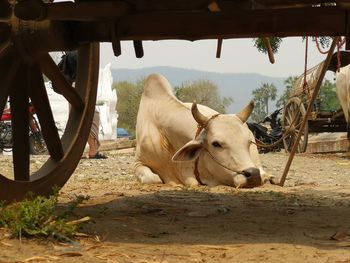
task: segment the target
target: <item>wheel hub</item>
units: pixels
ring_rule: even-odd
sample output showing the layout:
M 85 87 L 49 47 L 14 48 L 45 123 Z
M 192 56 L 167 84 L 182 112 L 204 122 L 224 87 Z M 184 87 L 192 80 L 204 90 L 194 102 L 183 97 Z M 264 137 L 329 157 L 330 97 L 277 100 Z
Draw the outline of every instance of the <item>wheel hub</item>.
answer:
M 286 125 L 288 126 L 284 126 L 283 131 L 283 132 L 288 134 L 289 135 L 294 135 L 296 133 L 296 129 L 295 125 L 290 125 L 292 126 Z
M 289 134 L 290 134 L 294 135 L 296 131 L 295 126 L 296 125 L 291 125 L 289 128 Z
M 23 20 L 16 17 L 14 12 L 15 4 L 6 0 L 0 0 L 0 51 L 6 48 L 14 47 L 24 60 L 35 61 L 40 54 L 54 51 L 69 50 L 73 50 L 77 48 L 77 43 L 74 43 L 73 39 L 64 22 L 60 21 L 55 21 L 45 20 L 41 21 L 27 20 Z

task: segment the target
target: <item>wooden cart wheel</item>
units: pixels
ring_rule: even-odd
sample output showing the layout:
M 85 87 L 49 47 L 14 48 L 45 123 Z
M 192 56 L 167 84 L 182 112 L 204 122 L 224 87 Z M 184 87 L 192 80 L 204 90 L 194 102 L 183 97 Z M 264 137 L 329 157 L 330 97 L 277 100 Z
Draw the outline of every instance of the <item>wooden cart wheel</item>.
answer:
M 306 112 L 305 108 L 300 98 L 296 97 L 292 97 L 287 103 L 284 109 L 282 120 L 282 124 L 284 135 L 283 144 L 284 142 L 284 147 L 287 152 L 290 152 L 297 137 L 299 132 L 303 134 L 298 144 L 296 153 L 302 153 L 306 151 L 308 140 L 308 125 L 306 122 L 305 128 L 301 132 L 300 128 L 302 121 L 305 116 Z
M 0 87 L 0 112 L 2 112 L 9 98 L 12 115 L 12 125 L 13 147 L 12 152 L 13 168 L 10 176 L 0 169 L 0 200 L 10 201 L 23 199 L 28 191 L 42 195 L 50 194 L 54 186 L 62 187 L 74 171 L 82 155 L 90 130 L 95 107 L 99 67 L 99 44 L 71 43 L 65 39 L 64 27 L 49 21 L 35 22 L 22 21 L 16 18 L 13 13 L 13 7 L 4 0 L 0 0 L 0 75 L 2 79 Z M 33 104 L 42 129 L 42 133 L 48 150 L 49 156 L 46 162 L 35 172 L 31 172 L 31 165 L 29 149 L 29 131 L 28 108 L 29 98 Z M 64 133 L 61 139 L 58 133 L 48 97 L 44 84 L 43 74 L 50 79 L 52 83 L 70 104 L 70 111 Z M 78 64 L 75 88 L 69 85 L 48 52 L 60 50 L 78 50 Z

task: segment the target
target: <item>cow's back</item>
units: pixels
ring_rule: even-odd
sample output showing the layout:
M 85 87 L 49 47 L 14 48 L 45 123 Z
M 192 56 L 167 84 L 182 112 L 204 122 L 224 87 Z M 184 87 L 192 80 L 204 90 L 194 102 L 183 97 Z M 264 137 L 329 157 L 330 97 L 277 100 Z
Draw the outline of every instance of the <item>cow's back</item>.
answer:
M 141 97 L 137 118 L 136 129 L 137 133 L 139 133 L 146 127 L 154 123 L 157 126 L 161 125 L 165 120 L 167 115 L 172 114 L 178 108 L 183 107 L 182 103 L 173 95 L 172 89 L 170 84 L 167 79 L 163 76 L 159 74 L 152 74 L 147 77 L 145 81 L 144 90 Z
M 136 131 L 136 137 L 137 143 L 135 168 L 142 166 L 146 166 L 156 173 L 162 178 L 163 182 L 170 183 L 182 183 L 178 176 L 192 164 L 174 164 L 171 159 L 175 152 L 194 137 L 197 125 L 191 114 L 189 107 L 177 99 L 173 94 L 171 86 L 167 80 L 162 75 L 156 74 L 152 74 L 146 79 L 143 93 L 141 99 L 137 118 Z
M 159 74 L 150 74 L 146 79 L 143 93 L 142 97 L 146 97 L 149 99 L 159 100 L 166 99 L 176 99 L 176 98 L 173 94 L 171 86 L 167 79 L 163 76 Z

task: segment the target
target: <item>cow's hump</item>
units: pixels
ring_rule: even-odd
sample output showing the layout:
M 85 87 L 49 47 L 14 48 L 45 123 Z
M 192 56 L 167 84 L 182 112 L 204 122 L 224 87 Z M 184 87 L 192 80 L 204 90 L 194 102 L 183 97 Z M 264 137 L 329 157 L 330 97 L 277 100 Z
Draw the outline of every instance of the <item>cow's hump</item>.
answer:
M 163 75 L 159 74 L 152 74 L 147 77 L 147 78 L 145 82 L 144 93 L 144 95 L 150 98 L 156 98 L 169 97 L 174 97 L 171 86 L 169 82 Z

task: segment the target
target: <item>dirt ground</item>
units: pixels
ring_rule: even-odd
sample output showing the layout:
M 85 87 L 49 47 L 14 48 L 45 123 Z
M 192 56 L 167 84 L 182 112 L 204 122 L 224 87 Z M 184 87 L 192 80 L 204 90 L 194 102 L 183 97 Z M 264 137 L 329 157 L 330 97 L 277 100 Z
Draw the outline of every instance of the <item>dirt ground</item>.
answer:
M 60 193 L 60 205 L 64 206 L 81 194 L 90 198 L 77 208 L 76 213 L 79 217 L 90 216 L 91 220 L 80 229 L 80 234 L 75 241 L 65 244 L 44 240 L 10 239 L 4 234 L 4 230 L 0 230 L 0 262 L 136 262 L 140 263 L 216 262 L 350 262 L 350 240 L 348 234 L 350 223 L 350 160 L 346 154 L 309 155 L 296 155 L 284 188 L 270 184 L 254 189 L 237 189 L 222 186 L 211 188 L 203 186 L 195 187 L 175 187 L 156 185 L 140 185 L 132 175 L 132 167 L 134 156 L 134 150 L 104 152 L 109 158 L 105 160 L 96 160 L 82 159 L 75 173 Z M 277 177 L 281 176 L 288 157 L 284 152 L 261 155 L 266 170 Z M 1 156 L 0 163 L 2 171 L 9 162 L 9 156 Z M 32 166 L 40 165 L 44 158 L 39 156 L 32 158 Z

